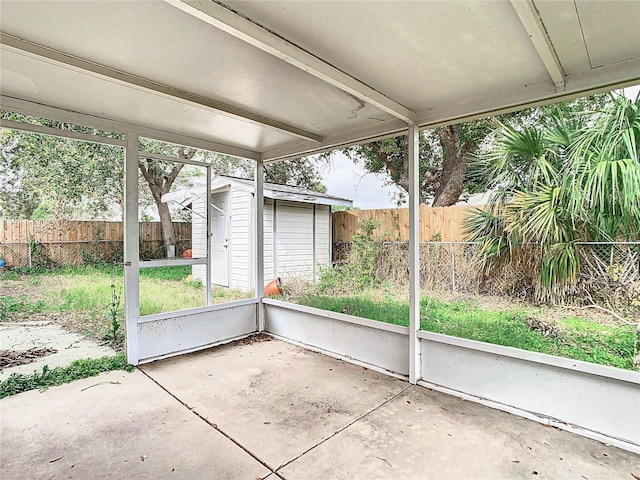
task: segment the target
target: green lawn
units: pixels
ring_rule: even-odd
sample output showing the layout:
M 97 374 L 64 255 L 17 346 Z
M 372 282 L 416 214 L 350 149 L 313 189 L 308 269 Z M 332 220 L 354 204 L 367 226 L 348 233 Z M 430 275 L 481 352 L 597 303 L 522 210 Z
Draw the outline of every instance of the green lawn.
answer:
M 421 326 L 423 330 L 464 338 L 628 369 L 635 369 L 634 358 L 637 354 L 635 326 L 600 325 L 581 318 L 571 317 L 559 319 L 550 335 L 531 327 L 527 320 L 538 313 L 529 309 L 512 309 L 492 310 L 480 308 L 468 302 L 456 301 L 446 302 L 436 298 L 421 299 Z M 116 346 L 123 346 L 123 271 L 121 267 L 93 267 L 89 268 L 74 268 L 23 275 L 5 272 L 0 277 L 0 285 L 3 292 L 0 296 L 0 320 L 27 320 L 32 317 L 52 315 L 53 319 L 66 327 L 100 340 L 109 340 Z M 205 301 L 204 289 L 200 282 L 190 281 L 190 267 L 164 267 L 140 270 L 140 309 L 142 315 L 146 315 L 203 306 Z M 310 295 L 297 300 L 301 304 L 398 325 L 408 325 L 409 313 L 408 304 L 389 295 L 374 300 L 371 295 L 351 296 L 332 296 Z M 252 294 L 215 287 L 211 297 L 216 304 L 246 298 Z M 117 295 L 116 319 L 118 330 L 114 335 L 110 306 L 113 302 L 112 291 Z
M 532 314 L 523 310 L 507 310 L 497 311 L 485 310 L 466 302 L 446 302 L 433 298 L 421 299 L 420 325 L 422 330 L 506 346 L 633 370 L 637 339 L 634 325 L 622 327 L 600 325 L 573 317 L 558 321 L 556 332 L 547 335 L 530 327 L 526 320 Z M 308 296 L 299 300 L 300 304 L 398 325 L 408 326 L 409 318 L 408 303 L 395 300 L 374 301 L 364 296 L 339 297 L 319 296 Z
M 100 340 L 108 339 L 117 347 L 123 343 L 124 303 L 123 267 L 98 266 L 96 267 L 66 268 L 54 271 L 36 271 L 25 274 L 9 271 L 2 272 L 0 279 L 0 320 L 24 321 L 35 318 L 53 320 L 70 329 Z M 178 266 L 140 269 L 140 310 L 141 316 L 205 306 L 205 289 L 201 282 L 190 281 L 191 270 L 190 266 Z M 253 294 L 214 286 L 212 290 L 212 303 L 221 303 L 248 298 Z M 114 317 L 118 327 L 114 333 Z
M 61 288 L 55 288 L 51 281 L 47 282 L 50 291 L 57 299 L 51 298 L 45 303 L 49 310 L 94 312 L 101 306 L 107 307 L 112 301 L 112 285 L 114 285 L 116 294 L 123 302 L 123 271 L 122 267 L 99 266 L 101 267 L 70 268 L 49 272 L 43 272 L 39 274 L 44 279 L 51 279 Z M 201 282 L 190 281 L 191 267 L 187 266 L 147 268 L 140 270 L 140 314 L 146 315 L 205 306 L 205 289 Z M 214 286 L 212 296 L 213 303 L 220 303 L 248 297 L 247 293 Z

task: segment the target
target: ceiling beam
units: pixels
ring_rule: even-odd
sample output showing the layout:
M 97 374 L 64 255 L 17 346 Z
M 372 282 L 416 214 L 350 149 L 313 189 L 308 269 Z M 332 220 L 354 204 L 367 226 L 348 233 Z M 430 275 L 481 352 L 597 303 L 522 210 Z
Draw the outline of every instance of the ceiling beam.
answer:
M 414 112 L 351 76 L 292 43 L 233 11 L 225 6 L 210 0 L 164 0 L 169 4 L 255 47 L 280 59 L 329 84 L 406 122 L 412 122 L 415 116 Z
M 287 124 L 197 95 L 101 65 L 37 44 L 19 38 L 5 33 L 0 33 L 0 43 L 16 50 L 61 64 L 126 85 L 133 86 L 176 100 L 184 102 L 263 127 L 303 139 L 321 142 L 323 137 Z
M 565 73 L 555 51 L 554 47 L 537 10 L 532 0 L 511 0 L 511 3 L 528 34 L 537 52 L 555 85 L 558 92 L 564 91 L 565 83 Z
M 116 133 L 134 132 L 143 137 L 184 146 L 201 149 L 232 156 L 254 160 L 261 159 L 261 154 L 251 150 L 193 137 L 130 123 L 63 109 L 61 108 L 2 95 L 0 108 L 16 113 L 54 120 Z M 309 141 L 309 143 L 318 143 Z
M 125 147 L 126 143 L 125 140 L 97 135 L 91 134 L 86 134 L 72 130 L 68 130 L 23 122 L 4 119 L 0 119 L 0 128 L 10 129 L 24 131 L 62 138 L 69 138 L 87 142 Z
M 567 74 L 565 88 L 559 93 L 547 80 L 511 90 L 502 90 L 483 97 L 475 98 L 452 105 L 446 105 L 417 113 L 417 122 L 420 128 L 432 128 L 459 123 L 545 105 L 572 100 L 576 98 L 610 91 L 640 84 L 640 57 L 589 70 L 588 72 Z
M 405 133 L 408 127 L 406 122 L 396 118 L 392 118 L 383 122 L 377 124 L 346 131 L 341 131 L 335 134 L 326 136 L 320 145 L 308 141 L 277 148 L 267 151 L 262 154 L 262 159 L 265 165 L 270 163 L 319 153 L 328 152 L 341 148 L 345 148 L 349 146 L 362 144 L 395 136 Z

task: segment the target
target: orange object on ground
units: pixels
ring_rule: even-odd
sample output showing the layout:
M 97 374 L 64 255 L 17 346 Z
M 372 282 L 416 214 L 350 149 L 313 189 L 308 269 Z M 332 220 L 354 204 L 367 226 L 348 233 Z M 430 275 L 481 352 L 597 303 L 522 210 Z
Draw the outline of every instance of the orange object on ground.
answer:
M 183 251 L 182 256 L 184 258 L 192 258 L 192 249 L 188 249 Z
M 277 278 L 271 281 L 265 286 L 264 291 L 264 295 L 267 296 L 279 295 L 281 292 L 281 281 L 280 277 L 277 277 Z

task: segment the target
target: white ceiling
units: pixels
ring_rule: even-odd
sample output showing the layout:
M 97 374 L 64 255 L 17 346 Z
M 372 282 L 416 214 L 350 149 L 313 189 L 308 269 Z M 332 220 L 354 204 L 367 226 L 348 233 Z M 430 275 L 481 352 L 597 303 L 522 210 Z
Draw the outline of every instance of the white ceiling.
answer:
M 149 134 L 167 132 L 210 143 L 216 150 L 268 160 L 307 153 L 404 131 L 409 120 L 422 127 L 640 82 L 640 1 L 431 1 L 419 2 L 385 1 L 330 2 L 318 1 L 228 1 L 223 5 L 210 1 L 152 1 L 104 1 L 0 2 L 1 49 L 0 54 L 0 104 L 4 109 L 55 114 L 88 124 L 103 124 L 104 120 L 126 123 L 126 129 L 140 127 Z

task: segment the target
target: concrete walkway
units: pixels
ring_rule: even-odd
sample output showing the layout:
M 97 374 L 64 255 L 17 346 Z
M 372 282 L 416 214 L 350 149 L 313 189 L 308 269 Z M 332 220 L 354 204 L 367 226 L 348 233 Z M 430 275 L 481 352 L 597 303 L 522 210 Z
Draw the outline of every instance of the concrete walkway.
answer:
M 0 322 L 0 350 L 23 352 L 33 348 L 51 348 L 57 350 L 57 352 L 39 359 L 31 363 L 0 369 L 0 381 L 4 380 L 13 373 L 31 374 L 35 371 L 41 371 L 45 365 L 52 369 L 59 366 L 67 366 L 75 360 L 90 358 L 98 358 L 116 353 L 113 349 L 99 344 L 78 334 L 70 332 L 53 322 L 41 321 L 33 321 L 31 322 Z
M 114 372 L 40 392 L 29 392 L 0 401 L 1 423 L 1 479 L 86 478 L 293 479 L 561 479 L 632 479 L 640 476 L 640 457 L 613 447 L 407 383 L 275 340 L 244 345 L 226 346 L 149 365 L 131 373 Z

